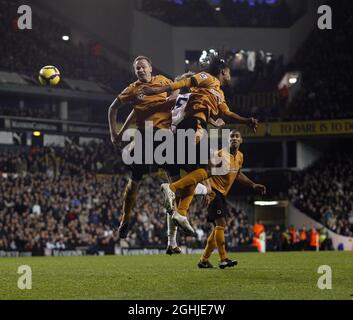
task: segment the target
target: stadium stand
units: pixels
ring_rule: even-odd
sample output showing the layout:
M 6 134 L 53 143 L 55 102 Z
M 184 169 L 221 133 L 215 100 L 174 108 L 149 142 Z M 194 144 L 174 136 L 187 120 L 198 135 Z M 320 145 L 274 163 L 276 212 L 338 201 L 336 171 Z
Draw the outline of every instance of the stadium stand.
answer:
M 127 181 L 127 171 L 116 158 L 115 149 L 106 143 L 101 144 L 91 143 L 80 147 L 69 145 L 64 148 L 32 148 L 28 150 L 9 149 L 0 153 L 0 163 L 2 183 L 0 189 L 0 251 L 29 251 L 36 255 L 43 255 L 45 249 L 68 250 L 83 246 L 88 254 L 97 254 L 101 250 L 108 254 L 113 254 L 115 245 L 118 241 L 116 229 L 119 224 L 122 204 L 121 193 Z M 145 178 L 140 188 L 134 213 L 133 225 L 128 241 L 120 241 L 121 248 L 164 248 L 166 241 L 166 215 L 159 192 L 159 186 L 163 179 L 157 176 Z M 226 240 L 229 251 L 249 250 L 252 245 L 253 227 L 249 222 L 246 212 L 230 204 L 231 212 L 226 236 Z M 198 199 L 193 203 L 190 213 L 197 234 L 196 238 L 179 235 L 178 242 L 190 248 L 202 248 L 211 227 L 205 222 L 207 212 Z M 285 231 L 281 237 L 283 251 L 298 248 L 285 237 Z M 271 229 L 268 235 L 269 242 L 273 237 Z M 271 251 L 277 248 L 270 246 Z M 119 175 L 113 176 L 112 171 Z
M 14 71 L 26 74 L 31 77 L 37 77 L 37 73 L 41 68 L 44 61 L 48 64 L 57 66 L 64 76 L 84 80 L 89 80 L 103 83 L 114 90 L 114 92 L 123 88 L 127 81 L 131 80 L 131 76 L 130 72 L 120 68 L 105 57 L 103 50 L 97 42 L 89 45 L 80 45 L 77 47 L 70 42 L 64 42 L 61 39 L 64 34 L 70 34 L 70 30 L 66 25 L 40 15 L 33 14 L 35 23 L 37 27 L 27 32 L 19 32 L 17 25 L 17 9 L 21 3 L 17 0 L 12 1 L 0 0 L 1 9 L 0 14 L 0 36 L 2 40 L 0 44 L 0 49 L 2 53 L 0 57 L 0 69 L 9 72 Z M 12 31 L 8 33 L 8 26 L 12 26 Z M 40 31 L 45 29 L 45 33 Z
M 119 222 L 122 203 L 121 193 L 127 180 L 127 175 L 122 172 L 116 179 L 112 176 L 96 175 L 111 172 L 115 168 L 109 167 L 114 160 L 114 149 L 108 144 L 90 144 L 80 148 L 69 146 L 62 148 L 31 149 L 26 152 L 15 150 L 2 151 L 0 155 L 0 168 L 2 168 L 2 180 L 0 196 L 0 250 L 29 251 L 42 255 L 44 249 L 67 249 L 85 246 L 89 253 L 97 253 L 99 249 L 112 254 L 117 240 L 116 230 Z M 165 246 L 166 241 L 166 226 L 165 211 L 158 193 L 161 177 L 147 177 L 140 188 L 135 211 L 134 225 L 127 243 L 130 248 Z M 245 213 L 232 209 L 235 214 L 231 220 L 229 234 L 227 238 L 229 248 L 235 248 L 252 242 L 251 227 L 248 223 Z M 201 205 L 195 202 L 191 212 L 195 217 L 195 226 L 198 236 L 194 238 L 181 237 L 179 243 L 195 248 L 202 248 L 210 228 L 205 226 L 206 210 L 196 215 Z
M 351 107 L 352 93 L 349 86 L 351 76 L 353 72 L 353 63 L 351 57 L 353 38 L 353 7 L 351 2 L 345 0 L 343 5 L 334 2 L 330 3 L 335 13 L 335 32 L 325 32 L 315 29 L 299 50 L 293 60 L 286 66 L 281 66 L 280 57 L 271 60 L 271 65 L 264 64 L 260 59 L 261 55 L 256 53 L 256 66 L 253 73 L 236 68 L 234 75 L 236 82 L 234 87 L 226 91 L 228 99 L 237 111 L 242 114 L 256 116 L 262 121 L 273 121 L 282 120 L 291 121 L 341 119 L 353 118 L 353 112 Z M 301 88 L 291 102 L 276 89 L 279 82 L 285 71 L 301 71 Z M 229 6 L 249 7 L 250 12 L 261 6 L 250 7 L 247 2 L 237 3 L 229 2 Z M 273 6 L 263 6 L 259 12 L 264 12 Z M 187 4 L 180 5 L 168 4 L 185 8 Z M 233 10 L 227 9 L 225 13 L 232 14 Z M 339 51 L 334 50 L 339 47 Z
M 39 255 L 46 249 L 68 249 L 85 246 L 88 254 L 97 254 L 101 250 L 111 254 L 118 239 L 116 230 L 120 220 L 122 201 L 121 193 L 127 180 L 127 169 L 119 162 L 116 149 L 108 142 L 96 145 L 57 147 L 38 149 L 0 149 L 0 250 L 29 251 Z M 24 35 L 17 33 L 15 19 L 19 1 L 0 0 L 1 7 L 0 18 L 0 70 L 0 79 L 9 79 L 7 83 L 26 84 L 28 79 L 21 74 L 27 74 L 34 82 L 35 74 L 42 66 L 38 62 L 48 61 L 63 70 L 65 86 L 76 90 L 102 92 L 99 82 L 112 86 L 115 92 L 131 81 L 130 73 L 121 69 L 105 58 L 95 44 L 76 47 L 61 40 L 62 34 L 69 33 L 68 29 L 55 22 L 39 16 L 35 20 L 47 32 L 43 35 L 34 30 Z M 353 116 L 351 105 L 352 93 L 349 87 L 353 64 L 351 60 L 353 11 L 348 9 L 343 13 L 346 18 L 338 21 L 335 34 L 328 33 L 317 38 L 315 31 L 307 41 L 289 68 L 303 71 L 303 88 L 285 112 L 282 119 L 289 120 L 302 120 L 348 118 Z M 300 174 L 296 175 L 289 193 L 291 199 L 297 207 L 340 235 L 353 236 L 352 181 L 342 177 L 351 177 L 352 155 L 333 155 Z M 248 2 L 240 3 L 225 0 L 221 2 L 221 13 L 217 13 L 206 1 L 177 1 L 145 0 L 143 4 L 143 10 L 174 25 L 203 26 L 232 26 L 269 27 L 288 26 L 292 21 L 283 1 L 277 1 L 275 5 L 249 7 Z M 132 248 L 164 247 L 166 242 L 165 212 L 159 194 L 161 179 L 155 177 L 143 180 L 134 214 L 134 224 L 127 242 L 122 241 L 120 245 Z M 249 248 L 252 244 L 253 232 L 246 211 L 233 207 L 226 238 L 229 251 Z M 253 114 L 263 121 L 281 119 L 280 113 L 284 105 L 278 94 L 264 95 L 265 105 L 234 103 L 237 112 L 246 115 Z M 196 238 L 179 236 L 179 244 L 201 249 L 211 228 L 205 223 L 206 211 L 196 200 L 191 209 L 190 215 L 197 234 Z M 58 116 L 50 107 L 34 104 L 13 107 L 10 100 L 2 99 L 0 103 L 0 115 L 54 119 Z M 268 232 L 269 250 L 282 250 L 305 249 L 310 245 L 307 239 L 301 244 L 292 235 L 291 230 L 281 230 L 277 228 Z M 6 25 L 13 25 L 13 32 L 4 32 Z M 259 73 L 255 75 L 266 83 L 268 78 Z M 338 53 L 333 54 L 333 44 L 341 48 Z M 66 80 L 65 73 L 80 80 Z M 301 229 L 297 233 L 305 233 L 308 240 L 311 233 Z M 83 80 L 95 80 L 88 83 Z
M 294 176 L 292 182 L 292 186 L 289 190 L 289 196 L 294 205 L 302 211 L 321 223 L 334 232 L 346 236 L 353 237 L 353 173 L 353 156 L 352 152 L 342 150 L 338 152 L 327 152 L 321 159 L 306 170 Z

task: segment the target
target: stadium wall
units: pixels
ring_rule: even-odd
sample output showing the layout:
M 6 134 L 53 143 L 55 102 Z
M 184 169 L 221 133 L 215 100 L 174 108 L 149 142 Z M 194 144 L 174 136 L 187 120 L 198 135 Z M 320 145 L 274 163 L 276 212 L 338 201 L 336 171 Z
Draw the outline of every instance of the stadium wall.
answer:
M 297 168 L 301 170 L 305 169 L 321 157 L 322 153 L 318 148 L 313 146 L 313 144 L 317 145 L 317 141 L 315 141 L 315 143 L 310 144 L 307 142 L 299 141 L 296 143 L 297 155 Z
M 322 224 L 314 220 L 296 208 L 291 204 L 290 204 L 288 209 L 289 225 L 304 226 L 308 229 L 314 228 L 319 229 L 326 228 Z M 335 250 L 343 251 L 353 251 L 353 238 L 342 236 L 335 233 L 329 230 L 328 231 L 329 235 L 332 240 L 332 243 Z
M 131 31 L 133 28 L 133 14 L 135 5 L 133 0 L 104 0 L 104 6 L 100 0 L 71 1 L 73 0 L 61 0 L 59 7 L 56 1 L 36 0 L 32 0 L 39 8 L 44 9 L 55 18 L 61 20 L 73 29 L 73 42 L 81 41 L 86 43 L 89 38 L 94 39 L 99 42 L 104 46 L 111 58 L 115 60 L 122 67 L 130 67 L 131 40 Z
M 288 59 L 290 59 L 285 61 L 288 62 L 293 58 L 297 51 L 302 45 L 309 35 L 312 30 L 317 27 L 318 13 L 318 7 L 326 2 L 322 0 L 308 0 L 308 6 L 306 14 L 301 17 L 292 27 L 289 31 L 289 46 Z
M 174 46 L 174 28 L 169 25 L 158 20 L 148 15 L 138 11 L 134 11 L 134 26 L 132 32 L 132 42 L 131 46 L 132 50 L 132 56 L 145 55 L 151 58 L 155 66 L 169 76 L 176 76 L 175 63 L 179 60 L 184 62 L 184 51 L 180 57 L 175 56 L 176 49 Z M 182 42 L 180 46 L 185 47 Z M 184 67 L 182 69 L 183 72 Z

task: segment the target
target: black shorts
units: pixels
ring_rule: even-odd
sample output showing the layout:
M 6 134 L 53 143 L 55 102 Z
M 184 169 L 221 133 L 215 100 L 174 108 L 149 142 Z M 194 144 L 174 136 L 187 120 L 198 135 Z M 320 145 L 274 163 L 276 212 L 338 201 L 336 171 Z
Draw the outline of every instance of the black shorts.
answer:
M 208 208 L 208 212 L 207 221 L 210 222 L 216 222 L 214 221 L 220 218 L 225 218 L 227 217 L 229 213 L 227 205 L 225 196 L 224 196 L 218 191 L 214 189 L 211 190 L 216 193 L 216 195 L 214 199 L 210 204 Z
M 160 168 L 165 170 L 171 176 L 175 176 L 177 171 L 173 165 L 165 164 L 156 164 L 154 157 L 154 152 L 157 147 L 165 141 L 155 141 L 153 139 L 152 148 L 148 150 L 153 151 L 152 155 L 153 155 L 152 161 L 148 161 L 151 163 L 146 163 L 146 148 L 145 140 L 146 134 L 145 130 L 139 129 L 142 138 L 142 142 L 141 146 L 134 146 L 133 150 L 131 151 L 131 155 L 134 155 L 134 153 L 139 147 L 138 151 L 141 152 L 142 163 L 135 163 L 128 165 L 129 168 L 132 172 L 132 177 L 131 177 L 133 181 L 140 181 L 144 175 L 153 173 L 158 171 Z M 156 131 L 160 129 L 153 129 L 153 137 Z
M 195 149 L 196 159 L 192 157 L 189 153 L 188 143 L 189 143 L 187 138 L 183 139 L 182 141 L 178 141 L 177 136 L 174 138 L 175 144 L 175 162 L 179 168 L 189 172 L 193 171 L 199 168 L 207 168 L 210 157 L 209 143 L 209 139 L 208 135 L 204 135 L 203 139 L 208 139 L 207 144 L 208 148 L 203 156 L 204 156 L 206 161 L 201 162 L 201 147 L 202 143 L 194 143 L 193 146 Z M 207 123 L 200 119 L 193 117 L 188 117 L 181 122 L 176 128 L 177 129 L 186 130 L 191 129 L 196 132 L 200 127 L 207 131 Z M 177 163 L 177 155 L 181 153 L 182 151 L 185 155 L 185 159 L 184 163 Z M 183 150 L 178 150 L 178 146 L 184 146 Z

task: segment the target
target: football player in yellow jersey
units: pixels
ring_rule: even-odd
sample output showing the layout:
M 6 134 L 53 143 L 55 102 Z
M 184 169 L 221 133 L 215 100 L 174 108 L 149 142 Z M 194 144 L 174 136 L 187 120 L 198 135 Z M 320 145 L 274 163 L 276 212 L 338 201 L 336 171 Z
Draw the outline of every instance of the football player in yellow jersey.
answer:
M 185 77 L 180 80 L 163 86 L 155 87 L 145 87 L 141 88 L 140 93 L 144 96 L 146 95 L 151 96 L 160 94 L 166 92 L 170 92 L 184 88 L 189 88 L 191 93 L 190 99 L 185 110 L 185 118 L 195 118 L 201 126 L 209 122 L 210 117 L 214 118 L 218 116 L 229 118 L 233 122 L 237 122 L 245 124 L 256 130 L 258 122 L 255 118 L 244 118 L 229 110 L 229 108 L 225 101 L 225 97 L 221 87 L 231 81 L 230 69 L 224 60 L 216 59 L 210 63 L 208 72 L 201 72 L 190 77 Z
M 137 151 L 142 153 L 143 160 L 144 158 L 145 145 L 144 132 L 145 121 L 151 121 L 153 124 L 153 130 L 162 129 L 169 130 L 171 123 L 171 107 L 176 103 L 172 96 L 168 97 L 167 93 L 161 93 L 152 97 L 138 97 L 139 91 L 142 87 L 148 87 L 152 88 L 173 83 L 172 81 L 161 75 L 152 76 L 152 62 L 148 57 L 140 56 L 134 60 L 133 66 L 135 74 L 138 80 L 130 85 L 119 94 L 110 107 L 108 116 L 111 139 L 113 144 L 120 144 L 122 140 L 122 135 L 132 122 L 135 121 L 136 125 L 142 136 L 143 145 Z M 129 223 L 131 220 L 131 213 L 136 200 L 137 191 L 143 175 L 151 172 L 152 166 L 144 164 L 134 164 L 131 166 L 132 176 L 129 180 L 124 192 L 123 210 L 123 214 L 119 230 L 119 238 L 126 238 L 129 230 Z M 118 131 L 117 122 L 118 111 L 121 106 L 128 103 L 133 104 L 133 109 L 120 131 Z M 173 253 L 180 253 L 180 248 L 177 247 L 175 237 L 173 238 L 169 250 Z M 156 148 L 155 141 L 153 147 Z M 170 175 L 176 175 L 174 172 Z M 168 223 L 173 223 L 169 220 Z
M 225 238 L 224 233 L 226 225 L 226 219 L 228 212 L 226 201 L 226 197 L 233 184 L 236 180 L 245 185 L 251 188 L 262 195 L 266 195 L 266 187 L 263 185 L 255 183 L 248 178 L 241 171 L 243 164 L 243 154 L 238 150 L 243 140 L 240 132 L 236 130 L 232 130 L 229 137 L 230 147 L 230 151 L 229 153 L 224 149 L 218 151 L 218 155 L 224 158 L 224 162 L 225 166 L 222 168 L 226 174 L 217 176 L 213 176 L 204 182 L 209 189 L 209 193 L 206 197 L 206 206 L 208 206 L 208 221 L 214 224 L 214 228 L 208 238 L 206 247 L 198 264 L 198 268 L 213 268 L 212 264 L 209 261 L 210 256 L 215 248 L 218 248 L 219 258 L 220 256 L 219 267 L 222 269 L 235 266 L 237 261 L 228 259 L 225 247 Z
M 211 118 L 219 117 L 225 120 L 230 119 L 231 122 L 239 122 L 247 125 L 256 131 L 259 122 L 253 118 L 244 118 L 231 111 L 225 101 L 224 94 L 220 87 L 226 84 L 231 80 L 230 69 L 223 59 L 214 59 L 210 64 L 208 72 L 202 72 L 192 76 L 164 86 L 149 88 L 145 87 L 140 91 L 142 95 L 154 95 L 181 89 L 182 88 L 190 88 L 191 94 L 184 111 L 184 118 L 175 129 L 192 129 L 202 134 L 202 131 L 207 129 L 207 124 Z M 207 166 L 197 165 L 191 167 L 191 170 L 185 169 L 190 173 L 172 184 L 164 184 L 161 186 L 165 199 L 166 207 L 168 211 L 174 210 L 175 204 L 175 194 L 178 190 L 182 195 L 182 199 L 179 202 L 177 209 L 173 214 L 173 220 L 177 224 L 186 232 L 190 234 L 195 233 L 187 218 L 187 211 L 192 201 L 195 189 L 198 183 L 202 182 L 210 176 Z M 196 153 L 200 153 L 200 144 L 198 144 Z

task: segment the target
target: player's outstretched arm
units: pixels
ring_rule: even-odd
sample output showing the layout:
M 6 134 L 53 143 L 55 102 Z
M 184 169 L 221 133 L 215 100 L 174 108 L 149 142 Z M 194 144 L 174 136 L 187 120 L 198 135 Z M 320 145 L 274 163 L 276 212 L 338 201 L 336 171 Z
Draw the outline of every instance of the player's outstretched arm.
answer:
M 118 143 L 120 143 L 122 139 L 123 133 L 129 128 L 131 124 L 135 119 L 135 110 L 132 110 L 131 112 L 125 121 L 122 127 L 118 133 Z
M 179 81 L 173 82 L 170 84 L 164 86 L 154 87 L 150 87 L 146 86 L 141 89 L 139 93 L 143 95 L 150 96 L 168 92 L 168 93 L 179 90 L 183 88 L 190 88 L 192 85 L 192 78 L 186 78 Z
M 247 177 L 244 173 L 240 172 L 237 177 L 237 180 L 242 184 L 251 188 L 257 192 L 262 195 L 265 195 L 266 193 L 266 188 L 264 185 L 258 184 L 257 184 Z
M 187 72 L 189 73 L 185 73 L 176 77 L 174 81 L 177 82 L 178 82 L 185 79 L 192 77 L 194 74 L 194 72 Z M 172 91 L 168 99 L 169 100 L 176 100 L 177 98 L 180 93 L 180 89 L 179 89 Z
M 220 105 L 220 108 L 222 115 L 227 117 L 233 120 L 232 122 L 235 122 L 247 125 L 249 127 L 255 132 L 257 131 L 258 124 L 258 120 L 252 117 L 248 118 L 243 117 L 231 111 L 230 110 L 226 103 L 222 103 L 224 104 Z
M 110 106 L 108 112 L 108 118 L 110 134 L 112 143 L 114 144 L 118 144 L 119 143 L 118 139 L 119 139 L 117 123 L 117 115 L 118 109 L 121 105 L 121 103 L 119 99 L 117 97 Z

